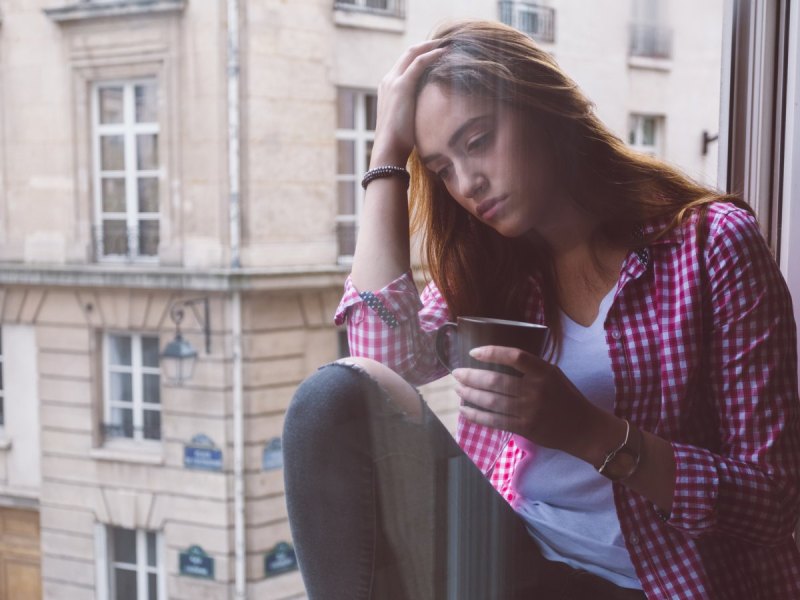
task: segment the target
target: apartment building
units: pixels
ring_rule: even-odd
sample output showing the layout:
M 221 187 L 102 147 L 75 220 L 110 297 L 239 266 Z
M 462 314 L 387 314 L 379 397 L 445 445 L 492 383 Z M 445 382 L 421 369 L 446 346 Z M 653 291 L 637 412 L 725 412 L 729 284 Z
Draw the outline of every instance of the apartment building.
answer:
M 629 143 L 679 164 L 701 180 L 715 181 L 719 89 L 722 0 L 698 4 L 683 0 L 553 0 L 534 3 L 486 0 L 219 0 L 32 0 L 1 3 L 0 54 L 0 598 L 102 599 L 303 598 L 284 505 L 280 445 L 283 414 L 296 385 L 317 366 L 347 353 L 342 333 L 331 322 L 353 250 L 363 192 L 358 184 L 367 164 L 375 120 L 377 83 L 407 45 L 424 39 L 437 22 L 456 17 L 499 19 L 521 28 L 547 48 L 597 103 L 599 114 Z M 445 380 L 423 390 L 435 410 L 453 427 L 455 400 Z

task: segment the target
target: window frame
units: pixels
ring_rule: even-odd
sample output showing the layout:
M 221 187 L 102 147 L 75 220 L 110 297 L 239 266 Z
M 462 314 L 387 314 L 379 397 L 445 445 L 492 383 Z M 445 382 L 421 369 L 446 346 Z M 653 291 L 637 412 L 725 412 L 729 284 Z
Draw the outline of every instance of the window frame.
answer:
M 161 151 L 162 141 L 162 128 L 159 110 L 161 89 L 159 77 L 153 75 L 140 77 L 99 79 L 91 82 L 90 94 L 90 127 L 93 228 L 93 248 L 96 261 L 106 263 L 157 263 L 159 259 L 158 249 L 154 255 L 141 255 L 139 243 L 139 220 L 158 221 L 159 247 L 163 241 L 162 234 L 164 227 L 162 213 L 162 188 L 164 158 Z M 103 209 L 102 184 L 103 176 L 111 173 L 121 175 L 125 182 L 125 213 L 106 213 Z M 126 225 L 126 254 L 105 254 L 103 246 L 103 221 L 106 216 L 117 214 L 120 221 L 124 217 Z M 104 124 L 100 123 L 100 89 L 123 87 L 123 123 Z M 142 84 L 151 84 L 155 86 L 157 114 L 155 122 L 137 123 L 135 119 L 135 87 Z M 122 171 L 102 171 L 100 138 L 110 135 L 121 135 L 123 139 L 123 155 L 124 167 Z M 137 135 L 156 135 L 157 169 L 139 170 L 136 163 L 137 155 L 136 139 Z M 155 212 L 143 213 L 138 211 L 138 179 L 146 177 L 155 178 L 159 183 L 157 195 L 159 209 Z
M 355 94 L 354 113 L 355 129 L 343 129 L 338 127 L 338 121 L 335 134 L 337 171 L 335 175 L 335 194 L 337 206 L 335 219 L 337 254 L 337 263 L 347 265 L 352 264 L 353 254 L 342 254 L 339 238 L 339 229 L 341 223 L 354 224 L 355 228 L 354 236 L 357 237 L 365 191 L 360 184 L 361 175 L 369 168 L 367 147 L 370 142 L 374 142 L 376 132 L 367 128 L 367 115 L 366 100 L 368 96 L 374 96 L 377 103 L 377 91 L 357 88 L 339 87 L 337 91 L 337 115 L 340 94 L 344 92 Z M 354 174 L 338 174 L 339 153 L 338 146 L 339 141 L 353 141 L 355 146 L 354 169 Z M 339 188 L 341 183 L 352 183 L 354 190 L 354 213 L 339 213 Z
M 650 113 L 630 112 L 628 116 L 628 145 L 636 151 L 656 157 L 664 157 L 664 149 L 665 115 Z M 653 119 L 654 123 L 654 138 L 655 142 L 652 146 L 642 143 L 644 127 L 644 122 L 648 119 Z M 635 141 L 630 143 L 630 134 L 632 130 L 635 132 Z
M 147 445 L 160 446 L 163 441 L 163 408 L 161 391 L 162 387 L 160 367 L 145 367 L 142 362 L 142 338 L 155 338 L 160 347 L 159 335 L 126 331 L 109 330 L 103 333 L 102 343 L 103 411 L 102 444 L 106 447 L 136 445 Z M 123 336 L 131 338 L 131 395 L 132 399 L 130 407 L 110 399 L 110 384 L 111 380 L 110 347 L 112 336 Z M 133 437 L 112 435 L 107 434 L 107 426 L 112 425 L 111 418 L 112 411 L 117 405 L 121 408 L 130 408 L 132 416 Z M 145 374 L 159 376 L 159 404 L 143 402 L 143 378 Z M 144 410 L 158 410 L 160 414 L 159 439 L 144 438 Z M 123 365 L 115 365 L 115 372 L 126 372 Z
M 113 555 L 113 529 L 125 529 L 136 532 L 136 548 L 137 600 L 148 600 L 147 575 L 151 573 L 156 575 L 157 600 L 167 600 L 167 594 L 165 560 L 165 545 L 163 532 L 155 530 L 140 528 L 131 529 L 109 524 L 96 523 L 95 528 L 96 562 L 97 584 L 96 589 L 99 600 L 116 600 L 114 592 L 114 577 L 116 565 Z M 155 538 L 155 568 L 147 564 L 147 534 L 153 534 Z

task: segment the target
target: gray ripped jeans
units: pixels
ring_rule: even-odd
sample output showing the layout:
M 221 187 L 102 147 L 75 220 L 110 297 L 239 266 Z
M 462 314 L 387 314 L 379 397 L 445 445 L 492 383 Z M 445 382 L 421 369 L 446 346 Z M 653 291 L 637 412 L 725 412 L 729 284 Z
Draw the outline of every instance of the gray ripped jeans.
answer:
M 283 439 L 287 506 L 295 549 L 310 600 L 448 600 L 609 599 L 644 599 L 643 593 L 619 588 L 603 580 L 544 559 L 518 516 L 460 448 L 448 431 L 420 397 L 423 413 L 421 424 L 405 415 L 377 382 L 359 368 L 336 363 L 322 367 L 299 387 L 286 414 Z

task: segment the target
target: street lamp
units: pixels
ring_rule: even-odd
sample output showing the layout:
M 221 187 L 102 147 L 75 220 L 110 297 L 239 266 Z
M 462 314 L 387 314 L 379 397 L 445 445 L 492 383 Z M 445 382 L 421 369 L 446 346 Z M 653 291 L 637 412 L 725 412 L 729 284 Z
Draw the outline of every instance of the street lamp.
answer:
M 189 342 L 181 335 L 180 324 L 184 317 L 186 307 L 190 307 L 197 319 L 203 327 L 205 335 L 206 354 L 210 354 L 210 333 L 209 302 L 208 297 L 185 300 L 174 303 L 170 309 L 170 316 L 176 327 L 175 338 L 166 345 L 160 356 L 162 368 L 168 383 L 176 385 L 181 385 L 192 377 L 198 353 Z M 202 303 L 204 310 L 204 319 L 199 315 L 195 305 Z

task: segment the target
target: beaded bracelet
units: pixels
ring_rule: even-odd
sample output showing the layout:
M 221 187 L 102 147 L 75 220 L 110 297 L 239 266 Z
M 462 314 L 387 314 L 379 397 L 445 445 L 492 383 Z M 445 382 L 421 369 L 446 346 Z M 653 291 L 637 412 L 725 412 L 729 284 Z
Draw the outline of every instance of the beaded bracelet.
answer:
M 410 174 L 405 168 L 391 165 L 382 166 L 371 169 L 366 172 L 361 182 L 362 188 L 366 189 L 368 184 L 375 179 L 393 176 L 400 176 L 405 182 L 407 188 L 410 181 Z

